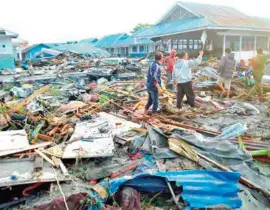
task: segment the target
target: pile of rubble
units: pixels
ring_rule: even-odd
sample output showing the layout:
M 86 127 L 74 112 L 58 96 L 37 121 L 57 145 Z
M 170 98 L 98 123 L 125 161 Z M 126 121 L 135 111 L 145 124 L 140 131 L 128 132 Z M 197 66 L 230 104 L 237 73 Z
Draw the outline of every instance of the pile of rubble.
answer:
M 194 70 L 194 82 L 196 101 L 200 108 L 190 108 L 186 105 L 180 113 L 175 107 L 175 92 L 165 90 L 159 108 L 159 113 L 155 119 L 142 117 L 148 95 L 144 84 L 145 80 L 142 68 L 139 64 L 127 60 L 111 59 L 80 61 L 73 63 L 55 58 L 50 68 L 44 67 L 39 69 L 32 65 L 34 69 L 30 76 L 24 73 L 13 75 L 7 74 L 1 76 L 0 131 L 1 148 L 0 153 L 0 185 L 3 196 L 0 205 L 0 209 L 34 209 L 38 210 L 55 209 L 188 209 L 196 208 L 267 209 L 270 195 L 269 168 L 265 164 L 270 162 L 269 155 L 270 142 L 263 141 L 269 139 L 269 123 L 267 117 L 267 105 L 255 103 L 251 104 L 241 100 L 248 90 L 244 77 L 236 75 L 232 82 L 234 96 L 231 101 L 220 100 L 220 92 L 216 87 L 217 74 L 214 63 L 208 63 Z M 265 100 L 268 101 L 267 85 L 265 85 Z

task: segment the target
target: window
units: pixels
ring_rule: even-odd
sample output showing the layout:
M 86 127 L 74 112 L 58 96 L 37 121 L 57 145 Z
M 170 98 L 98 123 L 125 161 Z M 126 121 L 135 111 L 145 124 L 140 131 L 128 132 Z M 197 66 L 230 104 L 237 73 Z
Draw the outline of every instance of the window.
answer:
M 225 44 L 226 48 L 229 47 L 233 50 L 231 51 L 240 51 L 240 37 L 238 36 L 226 36 L 226 42 Z
M 266 37 L 257 37 L 256 42 L 256 49 L 258 49 L 262 48 L 264 50 L 268 49 L 268 38 Z
M 253 51 L 254 49 L 254 37 L 243 36 L 242 39 L 242 51 Z
M 137 46 L 133 46 L 132 48 L 132 52 L 135 53 L 137 52 Z
M 194 40 L 194 48 L 195 50 L 199 49 L 199 45 L 197 44 L 199 44 L 198 40 Z
M 178 49 L 181 50 L 183 49 L 183 44 L 182 46 L 183 43 L 181 39 L 179 39 L 178 42 Z
M 193 49 L 193 40 L 190 39 L 189 42 L 189 49 Z
M 139 52 L 141 53 L 145 51 L 145 47 L 143 46 L 139 46 Z
M 120 54 L 124 55 L 125 53 L 125 48 L 121 48 L 120 50 Z
M 172 40 L 172 49 L 176 49 L 174 50 L 178 49 L 178 44 L 177 46 L 178 40 Z
M 187 40 L 185 38 L 183 41 L 183 48 L 181 49 L 187 49 Z

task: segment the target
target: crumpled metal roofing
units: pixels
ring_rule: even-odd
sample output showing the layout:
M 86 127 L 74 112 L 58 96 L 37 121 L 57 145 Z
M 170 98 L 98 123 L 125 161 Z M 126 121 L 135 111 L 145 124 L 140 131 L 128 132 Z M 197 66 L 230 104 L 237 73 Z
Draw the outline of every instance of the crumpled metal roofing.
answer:
M 270 30 L 270 25 L 267 21 L 263 21 L 253 17 L 247 15 L 232 7 L 225 6 L 221 5 L 216 5 L 199 3 L 187 2 L 181 2 L 182 1 L 178 2 L 178 6 L 183 6 L 193 12 L 203 17 L 207 17 L 208 21 L 209 21 L 208 25 L 218 27 L 218 26 L 223 27 L 236 27 L 254 29 L 261 29 Z
M 229 207 L 233 209 L 241 207 L 242 203 L 238 196 L 238 180 L 240 176 L 240 173 L 228 172 L 213 171 L 201 170 L 187 170 L 185 171 L 181 171 L 159 172 L 152 174 L 141 174 L 136 176 L 130 177 L 126 176 L 118 179 L 112 180 L 110 183 L 110 191 L 113 195 L 121 186 L 127 186 L 135 188 L 149 192 L 154 192 L 167 190 L 167 185 L 160 182 L 155 181 L 150 177 L 162 177 L 166 179 L 171 182 L 176 182 L 177 186 L 183 186 L 183 191 L 181 194 L 184 200 L 188 202 L 191 208 L 204 208 L 222 205 Z
M 109 47 L 114 46 L 117 40 L 122 37 L 126 35 L 126 33 L 116 33 L 118 34 L 113 34 L 105 36 L 96 43 L 95 42 L 95 46 L 100 47 Z
M 139 38 L 129 35 L 125 33 L 118 33 L 120 34 L 115 34 L 106 36 L 104 37 L 95 44 L 95 46 L 100 47 L 125 47 L 135 45 L 142 45 L 149 44 L 153 43 L 153 41 L 147 38 Z M 143 31 L 145 30 L 140 30 Z
M 53 47 L 51 48 L 62 52 L 69 52 L 78 54 L 83 55 L 90 55 L 93 57 L 106 57 L 110 56 L 110 53 L 106 51 L 96 47 L 94 45 L 87 43 L 77 43 L 73 44 L 66 44 Z

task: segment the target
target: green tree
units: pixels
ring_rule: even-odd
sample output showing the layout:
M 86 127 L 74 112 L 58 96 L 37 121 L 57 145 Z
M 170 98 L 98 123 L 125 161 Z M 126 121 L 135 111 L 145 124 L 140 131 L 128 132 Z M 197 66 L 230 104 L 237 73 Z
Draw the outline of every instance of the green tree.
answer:
M 144 29 L 152 26 L 152 24 L 144 23 L 140 23 L 136 25 L 131 32 L 132 33 L 134 33 L 142 29 Z

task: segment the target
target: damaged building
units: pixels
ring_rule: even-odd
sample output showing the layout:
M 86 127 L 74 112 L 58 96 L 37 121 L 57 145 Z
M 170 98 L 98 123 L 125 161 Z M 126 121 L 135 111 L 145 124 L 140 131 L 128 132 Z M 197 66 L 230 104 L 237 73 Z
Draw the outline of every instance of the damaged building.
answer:
M 105 49 L 113 55 L 121 57 L 141 57 L 146 55 L 149 53 L 153 52 L 154 48 L 154 41 L 148 38 L 139 38 L 135 37 L 136 33 L 132 35 L 130 35 L 126 33 L 119 33 L 117 34 L 113 34 L 105 36 L 103 38 L 96 42 L 95 46 Z
M 14 69 L 15 67 L 15 61 L 12 44 L 12 39 L 17 38 L 18 36 L 18 34 L 11 32 L 2 28 L 0 28 L 0 71 L 4 70 L 5 69 Z
M 207 34 L 207 42 L 203 49 L 209 50 L 213 50 L 215 54 L 221 56 L 225 51 L 225 47 L 231 47 L 235 55 L 237 60 L 243 59 L 247 59 L 255 55 L 256 49 L 261 48 L 265 50 L 269 50 L 270 24 L 267 20 L 249 16 L 231 7 L 206 4 L 186 2 L 177 2 L 159 20 L 156 25 L 136 34 L 136 38 L 149 38 L 159 43 L 154 50 L 160 49 L 165 51 L 169 51 L 172 49 L 191 51 L 197 51 L 202 48 L 201 36 L 205 30 Z

